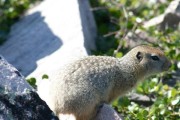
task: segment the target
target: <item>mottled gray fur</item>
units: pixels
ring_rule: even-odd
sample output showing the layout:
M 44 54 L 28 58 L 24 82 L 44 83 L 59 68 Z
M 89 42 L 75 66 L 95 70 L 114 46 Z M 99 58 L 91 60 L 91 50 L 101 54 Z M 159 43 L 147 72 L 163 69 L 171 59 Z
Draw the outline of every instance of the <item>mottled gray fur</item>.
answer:
M 50 77 L 51 81 L 50 88 L 50 93 L 49 93 L 51 101 L 49 104 L 51 109 L 58 115 L 61 114 L 73 114 L 77 120 L 88 120 L 93 119 L 97 112 L 99 107 L 103 103 L 109 103 L 113 100 L 119 96 L 121 96 L 134 87 L 137 83 L 139 81 L 148 76 L 152 74 L 157 73 L 164 71 L 168 69 L 170 65 L 170 63 L 164 55 L 163 52 L 156 48 L 145 46 L 138 46 L 133 49 L 123 57 L 118 59 L 113 57 L 103 56 L 91 56 L 83 58 L 72 63 L 67 66 L 63 70 L 57 71 Z M 158 56 L 160 60 L 159 61 L 155 61 L 151 59 L 152 54 Z M 155 67 L 153 69 L 150 67 Z

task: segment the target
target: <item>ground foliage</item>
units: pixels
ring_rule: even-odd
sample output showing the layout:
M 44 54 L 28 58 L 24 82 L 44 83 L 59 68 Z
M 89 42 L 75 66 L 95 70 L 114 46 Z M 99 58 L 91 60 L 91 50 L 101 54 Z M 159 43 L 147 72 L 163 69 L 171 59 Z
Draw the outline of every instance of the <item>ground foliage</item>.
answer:
M 159 2 L 162 0 L 151 0 L 151 2 L 144 0 L 96 0 L 91 0 L 92 9 L 95 16 L 96 21 L 98 30 L 97 45 L 97 51 L 94 51 L 94 54 L 99 55 L 106 55 L 118 57 L 122 57 L 128 50 L 126 41 L 124 39 L 127 33 L 137 30 L 145 31 L 148 35 L 154 37 L 157 41 L 150 45 L 154 46 L 158 46 L 165 51 L 166 55 L 170 58 L 173 64 L 170 71 L 153 77 L 138 85 L 136 89 L 132 92 L 148 96 L 152 100 L 153 104 L 148 106 L 134 102 L 126 96 L 116 100 L 112 104 L 115 109 L 127 120 L 142 120 L 146 119 L 151 120 L 175 120 L 179 119 L 180 113 L 180 86 L 179 82 L 180 78 L 179 76 L 180 66 L 180 28 L 175 30 L 168 28 L 164 31 L 160 31 L 157 26 L 148 28 L 148 29 L 143 28 L 143 22 L 148 20 L 163 13 L 167 7 L 170 2 L 170 0 L 164 3 Z M 24 12 L 26 10 L 31 7 L 32 4 L 41 0 L 0 0 L 0 44 L 5 41 L 9 32 L 11 25 L 17 21 Z M 32 78 L 28 80 L 31 85 L 35 87 L 36 79 Z M 45 74 L 42 78 L 45 79 L 49 77 Z
M 121 57 L 127 52 L 128 48 L 127 49 L 128 44 L 124 38 L 128 33 L 132 33 L 138 30 L 146 32 L 150 36 L 156 39 L 156 42 L 152 43 L 146 43 L 152 46 L 157 46 L 164 50 L 166 55 L 170 58 L 173 64 L 169 71 L 156 76 L 153 76 L 137 86 L 137 87 L 133 92 L 147 96 L 148 96 L 153 104 L 147 106 L 142 105 L 144 104 L 134 102 L 126 96 L 118 99 L 112 103 L 113 107 L 127 120 L 146 120 L 144 119 L 153 120 L 175 120 L 179 119 L 180 113 L 180 82 L 179 84 L 180 76 L 180 66 L 178 65 L 180 62 L 180 28 L 174 30 L 170 28 L 166 28 L 166 30 L 162 31 L 156 26 L 148 28 L 143 28 L 143 21 L 147 21 L 163 13 L 171 1 L 167 1 L 164 3 L 159 2 L 161 1 L 156 0 L 149 2 L 145 0 L 99 0 L 97 1 L 91 0 L 92 9 L 95 16 L 96 21 L 98 30 L 98 35 L 97 40 L 98 50 L 93 53 L 100 55 L 108 55 L 117 57 Z

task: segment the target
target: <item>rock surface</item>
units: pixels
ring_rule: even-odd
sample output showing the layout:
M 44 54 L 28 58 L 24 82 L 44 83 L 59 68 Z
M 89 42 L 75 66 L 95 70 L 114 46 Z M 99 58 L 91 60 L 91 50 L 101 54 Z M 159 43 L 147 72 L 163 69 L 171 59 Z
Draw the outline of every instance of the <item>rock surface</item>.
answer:
M 29 10 L 27 14 L 17 23 L 12 27 L 9 37 L 6 43 L 2 46 L 0 46 L 0 52 L 9 62 L 15 66 L 18 70 L 17 70 L 10 65 L 1 57 L 0 62 L 0 119 L 10 119 L 19 120 L 23 119 L 32 120 L 47 120 L 54 119 L 54 120 L 59 119 L 52 115 L 52 111 L 48 108 L 45 102 L 41 100 L 31 86 L 27 83 L 22 75 L 27 76 L 38 78 L 41 78 L 43 74 L 48 74 L 48 72 L 63 66 L 65 64 L 77 58 L 82 56 L 86 56 L 92 52 L 90 51 L 95 49 L 96 26 L 90 9 L 89 0 L 69 0 L 65 1 L 61 0 L 46 0 L 39 5 Z M 98 114 L 98 120 L 105 120 L 106 117 L 109 120 L 120 120 L 117 113 L 108 105 L 104 105 L 100 110 Z M 42 94 L 48 90 L 46 86 L 41 86 L 43 87 Z
M 26 81 L 22 75 L 11 65 L 0 56 L 0 119 L 3 120 L 52 120 L 50 119 L 58 120 L 58 118 L 54 116 L 52 112 L 44 101 L 40 99 L 38 95 L 33 89 Z
M 98 114 L 95 120 L 123 120 L 122 116 L 121 118 L 120 116 L 112 107 L 106 104 L 103 104 L 103 105 Z
M 60 67 L 72 60 L 77 58 L 80 56 L 86 56 L 92 52 L 90 51 L 95 49 L 96 26 L 93 17 L 88 0 L 45 0 L 40 4 L 29 10 L 25 16 L 18 22 L 12 27 L 10 34 L 7 41 L 0 47 L 0 53 L 6 58 L 8 62 L 15 66 L 24 76 L 36 77 L 40 77 L 44 74 L 48 74 L 48 72 Z
M 164 30 L 169 27 L 172 28 L 176 28 L 174 29 L 178 28 L 178 27 L 180 20 L 180 0 L 175 0 L 171 2 L 168 7 L 164 13 L 156 17 L 151 19 L 152 20 L 147 21 L 144 23 L 144 27 L 148 28 L 149 27 L 157 25 L 159 25 L 160 29 L 163 30 Z
M 40 99 L 40 98 L 33 88 L 29 85 L 21 74 L 11 65 L 1 56 L 0 57 L 0 119 L 5 120 L 13 119 L 14 120 L 49 120 L 54 119 L 52 120 L 57 120 L 59 119 L 55 116 L 54 116 L 52 112 L 44 101 Z M 97 116 L 96 120 L 121 120 L 121 119 L 117 113 L 109 105 L 105 104 L 104 104 L 100 110 Z
M 159 30 L 164 30 L 168 28 L 178 29 L 177 28 L 179 27 L 180 19 L 180 0 L 175 0 L 171 2 L 163 14 L 162 14 L 147 21 L 144 21 L 143 23 L 143 27 L 148 28 L 152 26 L 156 26 L 161 29 Z M 128 32 L 124 39 L 127 43 L 127 46 L 125 47 L 131 47 L 131 48 L 141 44 L 155 43 L 157 40 L 157 38 L 152 38 L 154 37 L 150 36 L 145 32 L 138 29 L 136 31 L 132 32 L 133 31 Z M 164 3 L 164 2 L 168 2 L 166 1 L 158 1 Z M 117 49 L 117 50 L 118 51 L 120 48 Z
M 153 43 L 157 41 L 156 39 L 150 36 L 145 32 L 143 31 L 137 30 L 134 32 L 128 32 L 124 39 L 125 43 L 126 41 L 127 43 L 126 47 L 128 47 L 132 48 L 138 45 L 143 44 Z
M 27 90 L 33 90 L 33 88 L 26 82 L 24 77 L 22 76 L 20 72 L 11 65 L 1 56 L 0 57 L 0 87 L 2 91 L 4 88 L 4 91 L 18 93 L 16 94 L 21 94 Z

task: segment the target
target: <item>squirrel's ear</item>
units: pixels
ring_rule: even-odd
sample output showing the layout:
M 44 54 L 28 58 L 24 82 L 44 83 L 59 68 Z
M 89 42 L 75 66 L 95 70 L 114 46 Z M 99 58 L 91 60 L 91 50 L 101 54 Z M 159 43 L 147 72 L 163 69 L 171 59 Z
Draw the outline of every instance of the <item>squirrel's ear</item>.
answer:
M 141 52 L 137 52 L 136 57 L 139 61 L 140 62 L 142 60 L 143 56 Z

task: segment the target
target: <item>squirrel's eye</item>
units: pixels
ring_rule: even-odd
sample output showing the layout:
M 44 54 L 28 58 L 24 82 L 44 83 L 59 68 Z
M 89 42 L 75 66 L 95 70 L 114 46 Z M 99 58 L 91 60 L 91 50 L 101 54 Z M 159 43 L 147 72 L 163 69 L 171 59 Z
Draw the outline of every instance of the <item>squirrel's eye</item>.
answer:
M 157 56 L 151 56 L 151 58 L 155 61 L 159 61 L 159 57 Z

